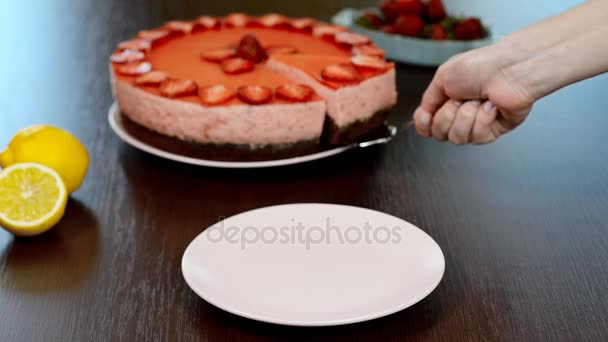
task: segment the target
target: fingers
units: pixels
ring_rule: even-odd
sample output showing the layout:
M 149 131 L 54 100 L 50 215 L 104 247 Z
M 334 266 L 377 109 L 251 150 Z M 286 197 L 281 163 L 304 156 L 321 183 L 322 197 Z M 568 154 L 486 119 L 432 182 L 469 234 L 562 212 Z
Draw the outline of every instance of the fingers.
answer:
M 471 138 L 475 120 L 481 105 L 479 101 L 475 100 L 473 101 L 468 101 L 459 107 L 448 134 L 448 137 L 451 142 L 458 145 L 469 143 Z
M 421 103 L 414 115 L 414 120 L 417 132 L 422 136 L 427 137 L 431 135 L 431 123 L 436 112 L 448 99 L 441 83 L 440 71 L 438 71 L 423 95 Z
M 493 127 L 496 122 L 496 119 L 498 111 L 496 107 L 490 101 L 486 101 L 481 107 L 476 118 L 473 129 L 472 134 L 472 143 L 477 144 L 486 144 L 495 141 L 498 137 L 497 133 Z
M 432 119 L 432 115 L 425 111 L 420 108 L 418 108 L 415 112 L 413 117 L 416 129 L 418 134 L 424 137 L 430 137 L 430 124 Z
M 462 102 L 450 100 L 445 102 L 442 107 L 438 110 L 433 118 L 431 128 L 431 134 L 435 139 L 439 141 L 443 141 L 448 138 L 448 134 L 455 118 L 458 110 Z

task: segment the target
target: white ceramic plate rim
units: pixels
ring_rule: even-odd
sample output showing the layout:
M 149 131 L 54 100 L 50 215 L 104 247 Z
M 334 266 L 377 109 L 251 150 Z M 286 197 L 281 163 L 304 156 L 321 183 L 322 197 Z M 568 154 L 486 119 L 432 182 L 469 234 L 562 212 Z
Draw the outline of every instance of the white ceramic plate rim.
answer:
M 442 266 L 441 273 L 434 284 L 428 288 L 418 296 L 409 301 L 375 312 L 359 316 L 346 319 L 324 320 L 317 321 L 282 319 L 253 314 L 236 309 L 228 305 L 224 305 L 219 301 L 203 292 L 198 290 L 193 284 L 184 268 L 186 256 L 194 244 L 196 240 L 203 238 L 204 231 L 195 237 L 185 250 L 182 259 L 182 274 L 188 286 L 193 291 L 200 297 L 207 302 L 220 309 L 235 315 L 261 322 L 290 326 L 312 327 L 335 326 L 364 322 L 384 317 L 399 312 L 416 304 L 432 293 L 440 283 L 445 273 L 445 257 L 440 247 L 434 239 L 424 231 L 416 226 L 412 225 L 429 238 L 437 248 L 440 254 L 442 262 Z M 345 207 L 355 209 L 375 212 L 384 214 L 409 223 L 402 219 L 385 213 L 370 209 L 360 207 L 336 204 L 324 203 L 294 203 L 264 207 L 243 212 L 225 219 L 232 219 L 242 215 L 250 214 L 257 211 L 275 208 L 283 208 L 291 206 L 314 205 L 327 205 Z
M 303 163 L 328 157 L 339 154 L 352 149 L 352 146 L 345 146 L 321 152 L 298 157 L 268 161 L 246 162 L 239 162 L 217 161 L 187 157 L 169 152 L 163 150 L 149 145 L 129 134 L 119 122 L 121 113 L 118 106 L 115 102 L 109 107 L 108 120 L 112 129 L 119 137 L 122 140 L 133 147 L 153 155 L 170 160 L 193 165 L 220 168 L 260 168 L 275 167 Z

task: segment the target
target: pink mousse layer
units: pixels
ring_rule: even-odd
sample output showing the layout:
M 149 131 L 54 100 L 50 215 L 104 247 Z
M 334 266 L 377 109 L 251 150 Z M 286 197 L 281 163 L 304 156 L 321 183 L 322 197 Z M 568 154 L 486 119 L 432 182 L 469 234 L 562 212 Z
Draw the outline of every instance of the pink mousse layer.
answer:
M 267 66 L 271 69 L 292 81 L 305 84 L 313 88 L 326 102 L 328 115 L 330 116 L 338 127 L 344 127 L 358 121 L 365 121 L 379 111 L 388 109 L 395 105 L 397 101 L 396 80 L 395 68 L 393 68 L 382 74 L 368 79 L 356 85 L 342 87 L 338 89 L 332 89 L 320 83 L 306 72 L 280 62 L 272 58 L 267 61 Z
M 210 107 L 184 101 L 174 100 L 151 94 L 128 83 L 113 77 L 112 86 L 115 97 L 122 112 L 135 122 L 161 134 L 192 142 L 218 144 L 238 144 L 249 145 L 253 148 L 269 144 L 292 144 L 300 141 L 319 140 L 322 133 L 326 110 L 325 102 L 321 100 L 304 103 L 288 104 L 273 104 L 252 106 L 248 105 L 234 105 Z

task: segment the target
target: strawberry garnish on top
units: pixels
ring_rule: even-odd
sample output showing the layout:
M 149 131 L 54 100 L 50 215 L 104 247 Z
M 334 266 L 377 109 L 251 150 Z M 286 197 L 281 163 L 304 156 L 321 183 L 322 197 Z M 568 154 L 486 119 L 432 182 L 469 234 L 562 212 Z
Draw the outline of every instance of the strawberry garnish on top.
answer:
M 291 102 L 305 102 L 309 100 L 314 94 L 314 90 L 310 87 L 302 84 L 289 83 L 277 87 L 275 91 L 277 99 L 279 99 Z
M 370 70 L 379 71 L 384 70 L 389 66 L 384 59 L 378 57 L 361 55 L 351 57 L 351 62 L 355 67 L 366 70 Z
M 156 29 L 152 30 L 144 30 L 139 32 L 137 36 L 139 38 L 149 41 L 152 45 L 156 45 L 169 39 L 170 33 L 170 31 L 166 29 Z
M 238 87 L 238 96 L 240 100 L 249 104 L 258 105 L 267 103 L 271 101 L 273 97 L 273 92 L 270 88 L 263 86 L 253 85 Z
M 243 13 L 233 13 L 224 18 L 224 22 L 225 26 L 230 27 L 244 27 L 248 25 L 251 21 L 251 18 L 247 15 Z
M 296 30 L 301 31 L 311 31 L 315 24 L 316 24 L 316 20 L 311 18 L 299 18 L 297 19 L 292 19 L 290 22 L 291 27 Z
M 218 28 L 221 26 L 221 21 L 217 18 L 209 16 L 200 16 L 194 23 L 193 32 L 197 32 L 207 30 Z
M 169 30 L 172 34 L 183 35 L 191 33 L 193 29 L 194 25 L 192 22 L 182 21 L 170 21 L 166 23 L 164 27 Z
M 428 19 L 432 22 L 437 22 L 442 20 L 446 18 L 447 16 L 446 11 L 442 2 L 442 0 L 430 0 L 427 5 L 426 10 L 426 14 Z
M 465 40 L 471 40 L 480 39 L 485 36 L 483 25 L 482 27 L 481 22 L 478 18 L 470 18 L 464 20 L 457 25 L 454 32 L 456 39 Z
M 119 43 L 118 48 L 121 50 L 133 50 L 146 51 L 146 52 L 150 51 L 151 47 L 151 42 L 147 40 L 139 38 L 135 38 L 130 40 Z
M 250 61 L 254 63 L 260 63 L 266 60 L 268 56 L 265 50 L 255 36 L 251 34 L 246 34 L 241 40 L 238 45 L 236 49 L 236 54 L 237 56 Z
M 209 86 L 200 88 L 198 93 L 202 103 L 209 106 L 217 105 L 225 103 L 232 99 L 236 96 L 235 90 L 224 85 L 219 84 L 217 85 Z
M 395 32 L 406 36 L 419 37 L 423 33 L 425 24 L 421 17 L 413 15 L 400 15 L 397 19 L 394 25 Z
M 313 29 L 313 35 L 319 38 L 326 38 L 333 39 L 335 35 L 336 34 L 340 32 L 344 32 L 348 30 L 344 27 L 335 25 L 323 24 L 318 24 L 320 25 L 316 25 Z
M 157 86 L 161 84 L 163 82 L 168 79 L 168 75 L 166 73 L 159 71 L 151 71 L 149 72 L 137 77 L 135 80 L 135 84 L 139 85 L 152 86 Z
M 272 14 L 267 14 L 257 18 L 256 22 L 260 24 L 261 26 L 271 28 L 281 27 L 285 27 L 289 26 L 289 21 L 287 17 L 274 13 L 270 13 Z
M 188 80 L 184 80 L 168 79 L 161 83 L 160 88 L 160 94 L 166 97 L 173 98 L 182 96 L 195 95 L 197 90 L 197 85 L 194 81 Z
M 330 65 L 326 67 L 322 70 L 321 75 L 324 80 L 343 83 L 350 83 L 359 81 L 361 77 L 355 68 L 350 64 L 343 63 L 345 64 L 338 64 Z
M 122 64 L 131 63 L 139 61 L 145 59 L 145 55 L 143 52 L 136 50 L 130 50 L 126 50 L 118 51 L 111 55 L 110 59 L 113 63 Z
M 362 55 L 373 56 L 381 58 L 385 58 L 385 51 L 375 46 L 369 45 L 363 45 L 361 46 L 357 46 L 353 47 L 352 52 L 353 55 Z
M 364 45 L 370 43 L 370 39 L 366 36 L 355 33 L 349 32 L 339 32 L 334 35 L 335 42 L 342 44 L 351 45 L 351 46 Z
M 128 76 L 136 76 L 144 74 L 150 72 L 152 69 L 152 65 L 148 62 L 137 62 L 133 63 L 127 64 L 119 66 L 116 71 L 120 74 Z
M 222 61 L 222 70 L 227 74 L 239 74 L 248 72 L 252 71 L 255 67 L 255 63 L 249 60 L 243 58 L 237 57 L 233 57 L 235 58 L 230 58 Z

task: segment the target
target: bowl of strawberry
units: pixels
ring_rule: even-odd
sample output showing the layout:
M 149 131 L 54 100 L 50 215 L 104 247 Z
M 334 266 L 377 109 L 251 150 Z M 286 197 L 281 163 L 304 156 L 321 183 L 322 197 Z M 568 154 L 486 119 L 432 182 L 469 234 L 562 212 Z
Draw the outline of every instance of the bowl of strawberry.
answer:
M 489 29 L 476 17 L 449 16 L 441 0 L 382 0 L 377 8 L 363 9 L 346 8 L 334 16 L 332 20 L 335 24 L 345 26 L 356 32 L 369 36 L 377 46 L 385 50 L 386 57 L 392 60 L 412 64 L 428 66 L 437 66 L 443 63 L 456 54 L 489 45 L 493 40 Z

